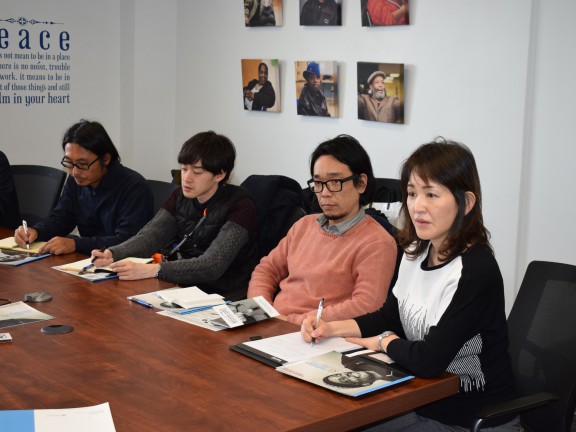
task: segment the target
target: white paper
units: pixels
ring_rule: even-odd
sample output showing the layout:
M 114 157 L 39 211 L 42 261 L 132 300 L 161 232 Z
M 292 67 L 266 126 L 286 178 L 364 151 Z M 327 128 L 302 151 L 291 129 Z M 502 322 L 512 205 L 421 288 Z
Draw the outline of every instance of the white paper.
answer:
M 88 407 L 68 409 L 43 409 L 34 411 L 35 432 L 75 432 L 79 431 L 86 432 L 116 432 L 114 425 L 109 405 L 107 402 L 99 405 Z
M 225 302 L 224 298 L 220 295 L 216 294 L 208 294 L 201 290 L 197 286 L 173 289 L 166 291 L 162 291 L 156 292 L 160 297 L 167 301 L 178 305 L 186 309 L 200 306 L 204 306 L 224 304 Z
M 35 309 L 22 301 L 9 304 L 0 307 L 0 328 L 10 327 L 30 323 L 47 320 L 55 318 L 50 315 L 46 314 Z
M 361 348 L 359 345 L 348 342 L 343 337 L 337 337 L 325 338 L 318 341 L 312 346 L 309 342 L 305 342 L 302 338 L 300 332 L 295 332 L 278 336 L 260 339 L 261 340 L 245 342 L 244 344 L 265 353 L 284 360 L 289 363 L 302 360 L 332 351 L 343 352 Z

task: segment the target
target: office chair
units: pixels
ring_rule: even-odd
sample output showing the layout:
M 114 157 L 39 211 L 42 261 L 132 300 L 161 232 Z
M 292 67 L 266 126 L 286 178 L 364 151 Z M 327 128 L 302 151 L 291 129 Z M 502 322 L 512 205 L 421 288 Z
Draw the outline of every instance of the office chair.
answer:
M 509 413 L 519 413 L 524 431 L 569 432 L 573 421 L 576 402 L 576 266 L 551 262 L 534 261 L 529 264 L 516 299 L 508 319 L 510 344 L 509 349 L 511 357 L 518 398 L 480 411 L 472 427 L 473 432 L 480 431 L 484 421 Z
M 146 181 L 150 187 L 153 195 L 154 201 L 154 213 L 155 215 L 172 192 L 177 186 L 169 182 L 147 179 Z
M 258 237 L 259 259 L 267 255 L 287 233 L 290 228 L 295 222 L 306 214 L 306 205 L 301 187 L 294 179 L 281 175 L 250 175 L 241 184 L 250 194 L 256 204 L 258 212 Z
M 64 170 L 51 167 L 36 165 L 12 165 L 12 170 L 19 203 L 19 207 L 22 218 L 31 226 L 48 216 L 50 212 L 56 205 L 59 199 L 67 174 Z

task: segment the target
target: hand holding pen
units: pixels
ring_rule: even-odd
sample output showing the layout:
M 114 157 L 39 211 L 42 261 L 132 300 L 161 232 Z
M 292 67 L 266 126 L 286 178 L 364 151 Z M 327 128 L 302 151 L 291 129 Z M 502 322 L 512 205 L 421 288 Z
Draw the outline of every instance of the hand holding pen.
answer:
M 17 229 L 15 231 L 14 235 L 15 241 L 19 247 L 29 249 L 31 243 L 34 242 L 38 235 L 37 231 L 33 228 L 29 228 L 27 223 L 24 219 L 21 226 Z
M 89 264 L 81 269 L 81 273 L 83 273 L 95 266 L 95 261 L 99 259 L 107 261 L 102 265 L 107 265 L 114 261 L 110 251 L 106 252 L 108 248 L 104 247 L 97 250 L 92 250 L 92 258 Z
M 316 317 L 316 321 L 314 325 L 314 329 L 315 328 L 319 325 L 322 315 L 323 310 L 324 298 L 321 298 L 318 308 Z M 311 347 L 314 346 L 316 338 L 315 340 L 314 336 L 311 340 Z

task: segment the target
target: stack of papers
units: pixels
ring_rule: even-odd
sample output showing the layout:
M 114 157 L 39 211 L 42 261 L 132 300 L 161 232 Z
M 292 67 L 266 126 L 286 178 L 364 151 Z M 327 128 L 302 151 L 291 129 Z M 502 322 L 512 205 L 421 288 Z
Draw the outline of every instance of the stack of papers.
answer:
M 194 286 L 193 287 L 179 288 L 157 291 L 158 296 L 167 302 L 171 303 L 185 309 L 225 304 L 224 298 L 218 294 L 208 294 L 198 288 L 198 287 Z

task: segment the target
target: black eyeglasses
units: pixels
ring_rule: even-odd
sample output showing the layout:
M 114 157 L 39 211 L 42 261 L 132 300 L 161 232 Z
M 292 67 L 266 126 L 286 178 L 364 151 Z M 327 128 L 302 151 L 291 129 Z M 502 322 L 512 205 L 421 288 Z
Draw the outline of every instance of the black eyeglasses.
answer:
M 68 169 L 72 169 L 75 167 L 80 170 L 88 170 L 94 163 L 100 159 L 100 157 L 98 157 L 93 161 L 89 163 L 85 162 L 82 162 L 74 163 L 70 160 L 65 157 L 60 161 L 61 165 Z
M 312 192 L 317 193 L 322 192 L 324 186 L 331 192 L 340 192 L 343 187 L 343 183 L 351 180 L 357 178 L 356 173 L 350 176 L 343 179 L 333 179 L 326 181 L 322 181 L 310 179 L 307 183 Z

